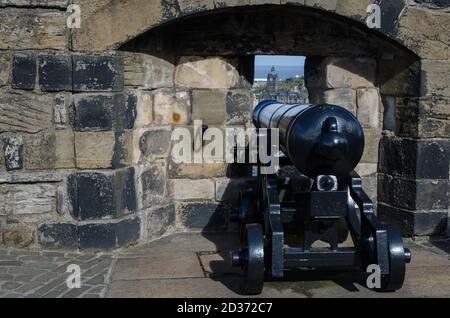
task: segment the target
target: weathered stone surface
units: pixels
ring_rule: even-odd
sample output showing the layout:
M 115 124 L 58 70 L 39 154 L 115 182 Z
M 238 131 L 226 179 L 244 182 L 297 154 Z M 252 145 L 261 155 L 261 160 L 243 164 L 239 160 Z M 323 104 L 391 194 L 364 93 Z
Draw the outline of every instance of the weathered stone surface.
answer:
M 335 11 L 338 5 L 339 0 L 322 1 L 324 0 L 305 0 L 305 5 L 308 6 L 319 8 L 330 11 Z
M 161 128 L 153 128 L 142 133 L 139 139 L 139 147 L 142 156 L 146 158 L 151 157 L 164 158 L 168 156 L 171 144 L 171 137 L 172 131 L 169 127 L 165 128 L 163 127 Z
M 11 61 L 12 59 L 10 53 L 5 52 L 7 53 L 0 53 L 0 87 L 4 86 L 9 85 L 10 81 L 11 67 Z
M 108 168 L 112 167 L 113 163 L 115 140 L 115 132 L 83 132 L 81 133 L 75 132 L 75 142 L 76 164 L 77 168 L 85 169 Z
M 379 60 L 378 79 L 380 86 L 380 93 L 385 95 L 400 96 L 418 96 L 420 92 L 420 61 L 403 58 L 394 58 L 396 57 L 388 58 L 386 57 Z
M 202 57 L 182 57 L 178 62 L 175 71 L 175 84 L 182 87 L 215 89 L 236 87 L 239 82 L 239 74 L 234 65 L 233 61 L 228 61 L 219 57 L 210 57 L 206 58 Z
M 239 197 L 240 190 L 245 188 L 248 184 L 248 179 L 234 179 L 222 178 L 215 180 L 215 199 L 218 201 L 228 201 L 237 204 Z
M 13 171 L 0 172 L 0 183 L 49 183 L 60 182 L 64 181 L 69 173 L 68 171 L 59 170 L 53 171 L 34 171 L 30 172 L 23 170 Z
M 53 115 L 54 122 L 57 128 L 65 128 L 65 127 L 67 123 L 69 105 L 71 101 L 71 96 L 67 93 L 60 93 L 55 96 L 55 104 L 54 108 Z
M 31 135 L 27 135 L 25 138 L 25 168 L 31 170 L 45 170 L 65 168 L 72 168 L 75 166 L 74 143 L 74 133 L 70 130 L 58 130 L 56 131 L 45 131 L 47 132 Z
M 203 124 L 223 124 L 226 118 L 226 98 L 225 91 L 219 90 L 195 90 L 192 92 L 193 108 L 193 120 L 202 120 Z
M 120 56 L 80 55 L 73 55 L 73 91 L 121 91 L 123 88 L 124 77 L 123 79 L 123 60 Z
M 362 176 L 362 182 L 363 188 L 366 193 L 372 201 L 372 202 L 376 204 L 378 199 L 377 193 L 378 195 L 377 187 L 378 183 L 377 182 L 377 177 L 376 175 L 372 175 L 370 176 Z
M 422 60 L 421 87 L 420 92 L 422 96 L 428 96 L 432 95 L 441 96 L 445 96 L 450 97 L 450 85 L 448 85 L 448 78 L 450 78 L 450 59 L 445 60 Z
M 175 206 L 172 204 L 165 206 L 159 208 L 153 209 L 148 212 L 147 223 L 147 239 L 157 238 L 160 237 L 169 230 L 175 225 Z
M 53 109 L 53 99 L 47 95 L 40 95 L 32 93 L 15 91 L 16 92 L 2 92 L 0 95 L 0 132 L 13 131 L 17 131 L 33 133 L 52 127 Z
M 112 95 L 91 95 L 77 94 L 72 97 L 74 110 L 73 123 L 74 129 L 82 131 L 87 129 L 108 130 L 112 129 L 113 123 L 113 117 L 114 99 Z
M 202 229 L 207 230 L 222 229 L 227 226 L 228 215 L 227 206 L 214 203 L 200 202 L 195 202 L 191 203 L 176 203 L 176 211 L 177 225 L 192 229 Z
M 200 163 L 196 164 L 188 163 L 176 163 L 170 160 L 169 165 L 169 176 L 172 178 L 192 178 L 196 179 L 201 178 L 218 177 L 225 176 L 227 172 L 228 166 L 222 163 Z
M 380 146 L 380 158 L 379 163 L 380 171 L 387 174 L 409 176 L 418 179 L 448 179 L 449 172 L 450 152 L 450 147 L 447 140 L 412 140 L 385 136 L 381 139 Z
M 363 163 L 359 163 L 355 170 L 360 176 L 368 176 L 375 175 L 377 172 L 377 163 L 367 163 L 361 162 Z
M 117 246 L 120 247 L 128 245 L 137 241 L 140 237 L 140 219 L 136 217 L 137 218 L 123 220 L 116 224 Z
M 340 0 L 337 4 L 336 9 L 336 13 L 345 16 L 354 18 L 361 21 L 365 19 L 368 14 L 367 9 L 369 5 L 374 3 L 374 0 Z
M 136 211 L 136 193 L 134 179 L 134 168 L 125 169 L 102 173 L 98 172 L 92 172 L 78 173 L 69 179 L 69 194 L 71 198 L 72 209 L 75 217 L 80 220 L 105 219 L 116 218 Z
M 10 8 L 5 8 L 0 11 L 0 49 L 64 49 L 68 47 L 66 17 L 63 11 L 52 9 L 32 9 Z
M 138 240 L 140 236 L 140 222 L 139 218 L 132 218 L 123 220 L 117 223 L 102 223 L 77 225 L 68 223 L 54 223 L 42 224 L 39 228 L 39 241 L 41 245 L 47 248 L 92 249 L 107 249 L 125 246 Z
M 2 231 L 3 239 L 3 245 L 10 247 L 23 248 L 28 246 L 33 243 L 34 239 L 35 229 L 31 226 L 24 225 L 20 224 L 9 224 L 4 227 Z
M 1 202 L 4 202 L 4 206 L 0 205 L 0 209 L 4 211 L 0 211 L 0 215 L 10 214 L 15 215 L 27 215 L 53 213 L 56 209 L 56 186 L 53 184 L 41 184 L 11 184 L 10 185 L 4 184 L 0 185 L 0 192 Z
M 154 106 L 155 122 L 159 124 L 187 124 L 190 122 L 191 104 L 191 98 L 189 92 L 183 91 L 175 91 L 171 89 L 163 89 L 157 90 L 154 94 Z
M 55 168 L 58 169 L 67 168 L 71 168 L 75 167 L 75 154 L 74 139 L 74 135 L 73 131 L 69 130 L 57 130 L 55 133 Z
M 32 7 L 36 6 L 43 7 L 47 7 L 56 8 L 54 7 L 62 8 L 66 8 L 68 4 L 68 0 L 0 0 L 0 7 L 8 6 L 27 7 Z
M 408 210 L 395 208 L 388 205 L 379 203 L 378 206 L 378 216 L 381 221 L 391 224 L 395 224 L 399 226 L 403 235 L 407 236 L 444 235 L 446 228 L 448 215 L 448 211 L 410 211 Z
M 172 179 L 170 182 L 170 190 L 172 197 L 176 200 L 189 200 L 210 199 L 214 199 L 215 195 L 215 185 L 213 180 L 207 179 L 194 180 L 186 179 Z
M 169 128 L 158 128 L 149 130 L 143 133 L 139 140 L 139 146 L 141 153 L 144 157 L 155 157 L 164 158 L 168 156 L 170 148 L 172 130 Z
M 3 145 L 5 164 L 7 170 L 15 170 L 23 168 L 23 137 L 20 135 L 12 135 L 3 137 Z
M 130 131 L 126 131 L 122 132 L 75 132 L 75 139 L 76 167 L 84 169 L 111 168 L 119 168 L 131 163 L 132 159 L 132 154 L 131 150 L 132 144 L 132 136 Z
M 178 3 L 179 4 L 181 13 L 186 14 L 201 11 L 214 9 L 214 1 L 212 0 L 179 0 Z
M 341 58 L 329 57 L 325 58 L 319 57 L 306 58 L 305 69 L 305 74 L 306 86 L 309 88 L 362 88 L 373 87 L 376 79 L 376 63 L 374 59 L 358 58 Z
M 366 128 L 377 128 L 381 125 L 379 124 L 380 114 L 380 108 L 381 100 L 378 89 L 372 88 L 366 89 L 357 89 L 357 117 L 362 126 Z
M 148 126 L 153 120 L 153 96 L 150 92 L 142 91 L 135 90 L 137 91 L 128 92 L 129 98 L 135 100 L 136 106 L 136 117 L 134 125 L 135 128 L 142 128 Z
M 40 245 L 46 248 L 61 248 L 74 249 L 78 248 L 78 238 L 77 227 L 75 224 L 65 223 L 48 223 L 38 226 L 38 239 Z
M 384 96 L 383 98 L 382 96 L 383 110 L 383 130 L 394 132 L 396 129 L 397 124 L 396 121 L 396 97 L 392 96 Z
M 21 54 L 15 54 L 13 58 L 12 67 L 12 77 L 11 84 L 12 88 L 19 89 L 23 89 L 30 90 L 34 89 L 35 83 L 36 82 L 37 66 L 36 55 L 32 53 L 29 54 L 23 53 Z
M 327 90 L 315 89 L 309 90 L 310 96 L 310 102 L 315 103 L 326 103 L 331 104 L 338 105 L 345 108 L 351 112 L 356 115 L 357 106 L 356 101 L 356 90 L 348 88 L 339 88 L 335 89 L 331 89 Z
M 396 104 L 396 116 L 398 120 L 399 127 L 397 132 L 399 136 L 422 138 L 447 138 L 450 134 L 450 115 L 449 98 L 441 97 L 425 97 L 423 98 L 399 98 L 395 100 Z
M 48 91 L 61 91 L 66 90 L 70 91 L 72 88 L 72 60 L 70 55 L 40 55 L 39 58 L 39 83 L 41 90 Z
M 4 170 L 5 168 L 5 158 L 4 153 L 3 140 L 4 139 L 0 138 L 0 171 Z
M 80 131 L 87 130 L 114 130 L 129 129 L 133 128 L 136 115 L 136 100 L 131 95 L 120 93 L 111 95 L 109 94 L 77 94 L 72 96 L 74 111 L 72 124 L 75 129 Z
M 406 0 L 392 0 L 390 1 L 386 1 L 376 2 L 380 8 L 381 17 L 380 22 L 380 31 L 385 34 L 391 36 L 395 35 L 397 31 L 398 21 L 403 11 L 408 4 Z
M 396 37 L 406 46 L 422 58 L 427 59 L 445 59 L 449 58 L 449 42 L 448 31 L 450 28 L 450 23 L 448 17 L 448 13 L 436 10 L 426 10 L 419 8 L 408 7 L 402 15 L 398 23 L 398 31 Z
M 44 132 L 39 134 L 29 135 L 25 136 L 25 168 L 32 170 L 41 170 L 52 169 L 55 165 L 56 158 L 55 155 L 56 138 L 54 132 L 50 131 L 51 132 Z
M 226 99 L 226 116 L 227 114 L 226 123 L 228 125 L 245 124 L 251 120 L 251 113 L 253 102 L 253 96 L 248 91 L 240 90 L 235 90 L 227 92 Z
M 113 48 L 116 49 L 133 35 L 139 34 L 147 30 L 161 21 L 161 19 L 171 19 L 179 13 L 171 4 L 144 0 L 140 0 L 116 6 L 99 5 L 91 1 L 87 2 L 83 0 L 83 8 L 86 7 L 88 12 L 91 16 L 83 22 L 83 27 L 75 30 L 73 40 L 73 45 L 76 50 L 85 50 L 102 51 Z M 123 19 L 124 16 L 129 16 L 131 11 L 134 19 Z M 106 4 L 109 2 L 101 0 Z
M 124 56 L 124 80 L 125 86 L 139 87 L 146 89 L 151 89 L 169 87 L 173 87 L 174 71 L 174 66 L 172 61 L 154 56 L 137 53 L 126 53 Z
M 167 201 L 165 197 L 167 192 L 167 182 L 166 165 L 165 161 L 157 161 L 157 162 L 143 166 L 136 167 L 136 183 L 138 186 L 138 198 L 140 198 L 138 204 L 139 208 L 147 208 L 159 203 Z
M 448 208 L 449 204 L 449 180 L 416 180 L 390 176 L 383 174 L 379 174 L 379 200 L 394 207 L 411 210 L 443 210 Z
M 111 249 L 116 247 L 117 243 L 116 229 L 116 225 L 112 223 L 102 223 L 100 224 L 87 224 L 78 226 L 79 244 L 79 249 Z

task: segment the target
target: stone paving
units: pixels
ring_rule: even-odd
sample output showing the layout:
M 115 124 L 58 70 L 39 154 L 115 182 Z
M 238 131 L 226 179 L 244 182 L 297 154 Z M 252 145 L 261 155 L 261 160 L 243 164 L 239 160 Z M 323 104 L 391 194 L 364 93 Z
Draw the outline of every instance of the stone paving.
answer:
M 113 259 L 112 255 L 88 253 L 69 253 L 49 251 L 31 251 L 8 249 L 0 249 L 0 298 L 20 298 L 24 297 L 29 298 L 56 298 L 60 297 L 67 298 L 81 297 L 92 298 L 104 297 Z M 70 264 L 75 264 L 80 267 L 81 279 L 81 288 L 69 289 L 66 282 L 71 272 L 66 272 Z
M 242 297 L 243 276 L 240 269 L 232 268 L 228 259 L 229 250 L 239 245 L 236 233 L 203 234 L 199 233 L 181 233 L 172 235 L 145 245 L 131 248 L 112 253 L 75 253 L 22 251 L 9 249 L 0 249 L 0 297 L 188 297 Z M 284 281 L 267 281 L 262 294 L 254 297 L 295 297 L 299 298 L 322 297 L 450 297 L 450 239 L 439 241 L 424 241 L 407 243 L 413 254 L 412 262 L 408 265 L 406 279 L 403 289 L 394 293 L 377 293 L 363 287 L 364 276 L 350 271 L 332 272 L 320 271 L 299 271 L 288 273 Z M 78 264 L 81 269 L 81 289 L 68 289 L 65 282 L 69 274 L 66 270 L 69 264 Z

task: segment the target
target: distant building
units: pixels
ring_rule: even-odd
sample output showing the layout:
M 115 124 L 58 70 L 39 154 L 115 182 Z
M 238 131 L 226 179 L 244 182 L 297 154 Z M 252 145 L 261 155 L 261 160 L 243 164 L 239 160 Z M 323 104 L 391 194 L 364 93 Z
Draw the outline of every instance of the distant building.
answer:
M 280 89 L 279 86 L 280 80 L 278 74 L 273 66 L 267 76 L 267 80 L 263 78 L 255 78 L 253 86 L 255 92 L 255 96 L 258 102 L 269 99 L 273 100 L 277 100 L 284 103 L 290 103 L 307 104 L 309 101 L 308 91 L 303 84 L 295 86 L 289 90 L 287 89 Z M 299 78 L 298 74 L 295 78 Z
M 267 82 L 266 89 L 269 96 L 272 96 L 277 94 L 278 90 L 278 75 L 276 71 L 274 66 L 272 66 L 271 71 L 268 75 L 267 78 Z

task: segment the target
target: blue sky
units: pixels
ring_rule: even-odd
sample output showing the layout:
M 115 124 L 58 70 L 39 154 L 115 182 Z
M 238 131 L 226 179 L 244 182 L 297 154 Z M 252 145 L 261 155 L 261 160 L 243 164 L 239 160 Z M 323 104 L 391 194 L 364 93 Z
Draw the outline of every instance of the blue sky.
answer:
M 290 66 L 299 65 L 303 66 L 305 61 L 305 57 L 301 56 L 287 56 L 267 55 L 257 55 L 255 58 L 255 66 Z

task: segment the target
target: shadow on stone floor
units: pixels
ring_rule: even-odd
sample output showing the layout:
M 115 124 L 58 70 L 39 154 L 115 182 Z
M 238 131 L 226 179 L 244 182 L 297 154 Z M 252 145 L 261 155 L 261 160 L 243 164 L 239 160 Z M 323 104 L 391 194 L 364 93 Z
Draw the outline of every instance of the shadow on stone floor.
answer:
M 232 267 L 231 262 L 230 251 L 237 248 L 241 247 L 238 231 L 228 232 L 213 232 L 203 231 L 202 236 L 214 244 L 216 248 L 216 252 L 200 253 L 199 257 L 206 275 L 213 280 L 219 282 L 231 291 L 239 295 L 245 295 L 243 286 L 245 281 L 244 272 L 241 268 Z M 279 280 L 266 277 L 265 282 L 269 284 L 296 282 L 304 282 L 306 285 L 315 287 L 320 286 L 326 282 L 334 283 L 349 292 L 356 292 L 360 291 L 357 286 L 366 286 L 367 274 L 357 269 L 348 268 L 344 269 L 343 268 L 335 269 L 312 270 L 306 269 L 286 271 L 284 278 Z M 306 290 L 300 292 L 307 294 Z

